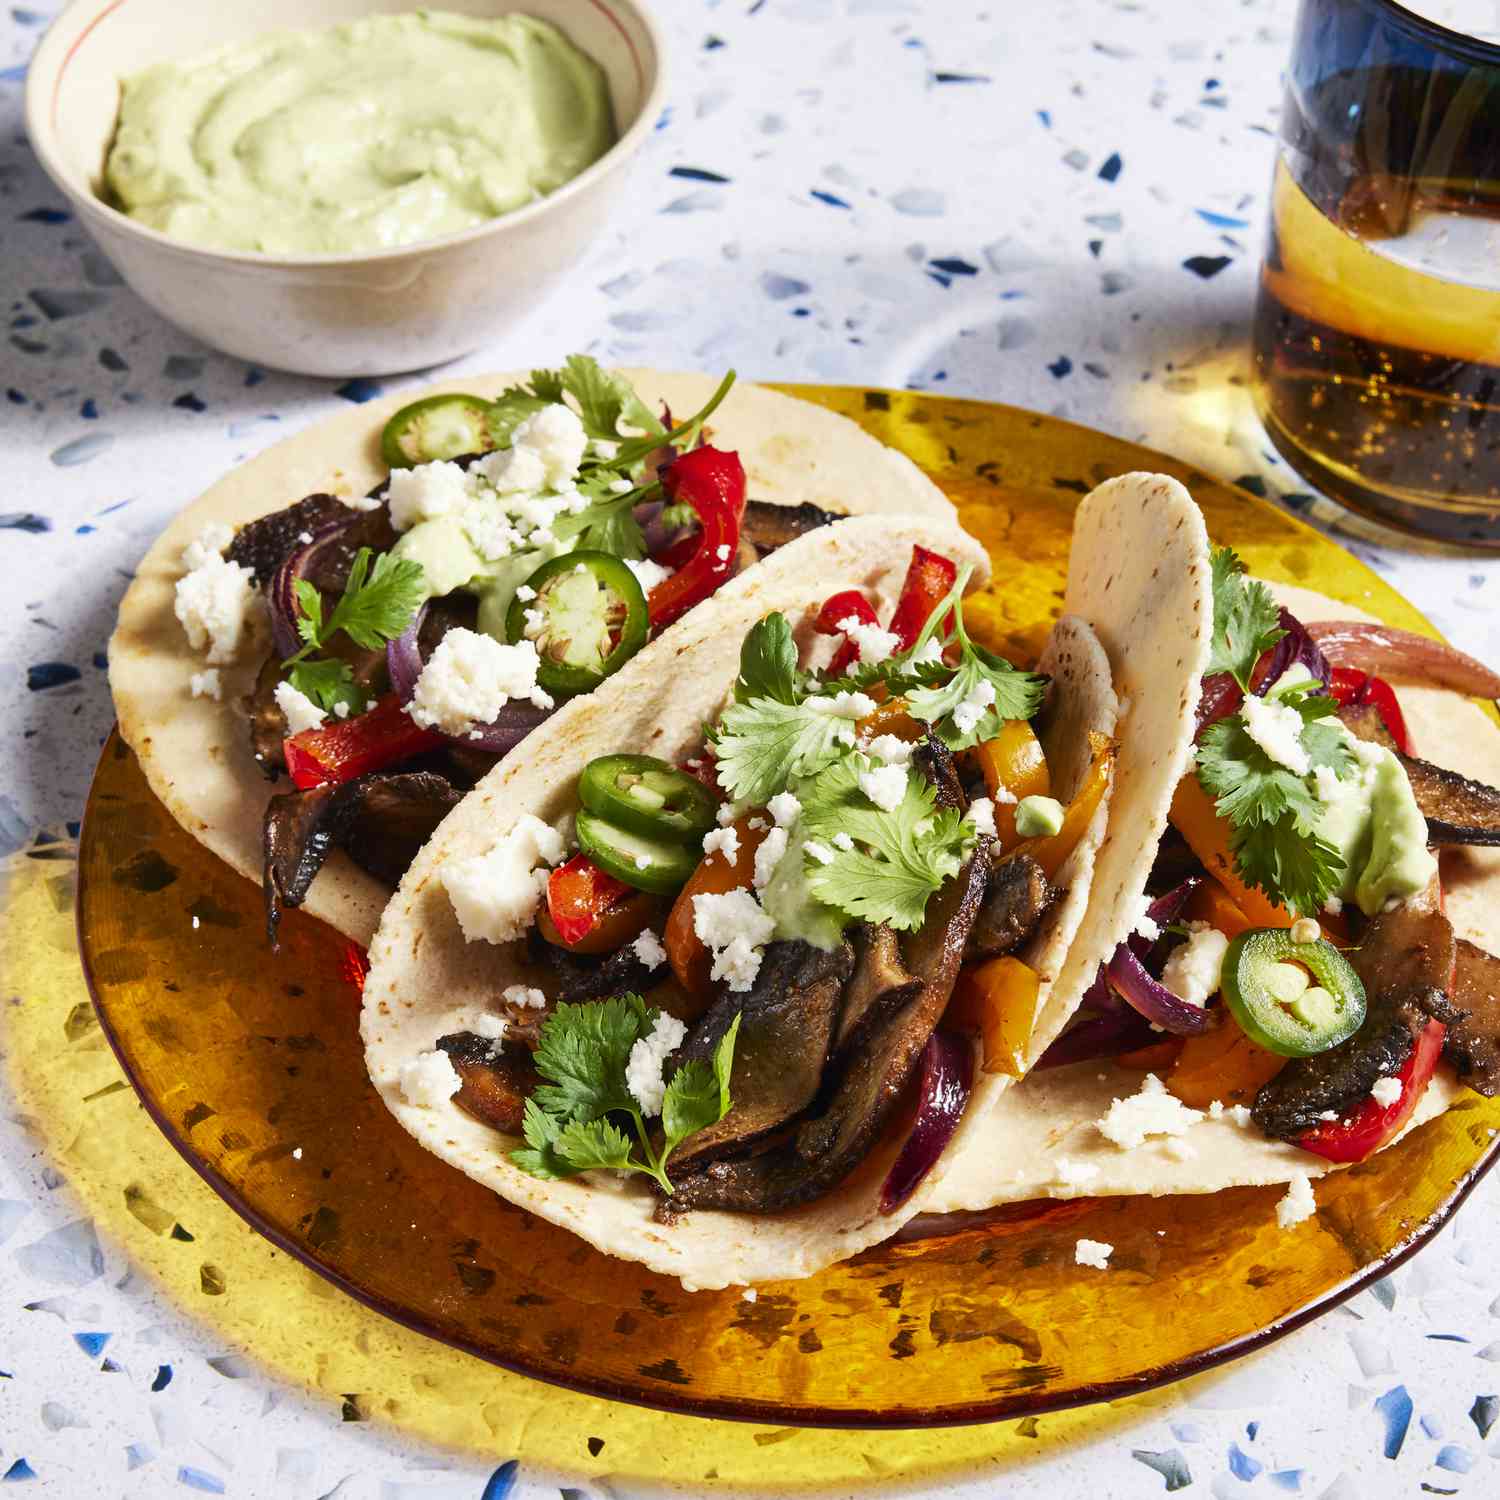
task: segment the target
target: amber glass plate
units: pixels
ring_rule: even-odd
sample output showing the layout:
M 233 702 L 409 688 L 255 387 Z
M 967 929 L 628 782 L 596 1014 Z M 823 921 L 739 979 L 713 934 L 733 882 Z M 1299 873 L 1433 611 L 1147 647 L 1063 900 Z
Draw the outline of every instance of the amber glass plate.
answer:
M 293 913 L 279 960 L 265 950 L 259 890 L 204 851 L 156 802 L 127 747 L 112 737 L 96 773 L 80 844 L 78 919 L 84 965 L 103 1026 L 148 1110 L 185 1159 L 257 1230 L 356 1298 L 402 1323 L 509 1369 L 596 1395 L 677 1411 L 791 1426 L 898 1426 L 973 1422 L 1036 1413 L 1145 1390 L 1247 1352 L 1330 1307 L 1430 1234 L 1489 1164 L 1500 1107 L 1471 1098 L 1391 1151 L 1319 1184 L 1317 1217 L 1288 1233 L 1275 1227 L 1276 1189 L 1025 1206 L 986 1228 L 879 1249 L 809 1279 L 762 1288 L 753 1304 L 735 1292 L 686 1294 L 677 1283 L 606 1255 L 513 1207 L 422 1150 L 391 1117 L 366 1079 L 358 1037 L 360 954 L 325 925 Z M 1034 650 L 1059 602 L 1075 504 L 1096 481 L 1138 467 L 1175 473 L 1191 486 L 1217 539 L 1232 540 L 1256 572 L 1340 596 L 1403 626 L 1428 629 L 1419 615 L 1351 556 L 1274 508 L 1158 454 L 1052 418 L 978 402 L 861 389 L 793 388 L 795 393 L 851 415 L 932 473 L 993 553 L 995 585 L 972 617 L 992 645 Z M 1079 1271 L 1072 1252 L 1081 1235 L 1115 1245 L 1109 1272 Z

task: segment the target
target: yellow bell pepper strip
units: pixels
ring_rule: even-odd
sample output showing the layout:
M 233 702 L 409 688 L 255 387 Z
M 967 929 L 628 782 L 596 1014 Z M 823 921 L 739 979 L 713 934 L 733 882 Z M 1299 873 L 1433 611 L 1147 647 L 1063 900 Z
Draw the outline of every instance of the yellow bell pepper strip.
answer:
M 1050 880 L 1055 878 L 1058 871 L 1073 851 L 1093 818 L 1112 779 L 1116 750 L 1115 744 L 1109 737 L 1095 731 L 1089 731 L 1089 741 L 1093 759 L 1082 786 L 1067 807 L 1061 829 L 1057 834 L 1021 840 L 1005 853 L 1005 859 L 1027 855 L 1035 860 Z
M 981 1071 L 1020 1077 L 1026 1069 L 1026 1048 L 1032 1034 L 1039 1000 L 1039 976 L 1031 967 L 1008 955 L 985 961 L 963 970 L 943 1019 L 944 1027 L 978 1033 L 982 1041 Z
M 976 746 L 974 755 L 982 772 L 990 797 L 995 800 L 994 815 L 997 841 L 1002 852 L 1011 849 L 1018 840 L 1015 825 L 1016 804 L 1026 796 L 1051 796 L 1051 777 L 1042 749 L 1028 722 L 1024 720 L 1007 720 L 997 736 Z M 997 798 L 997 793 L 1009 794 Z

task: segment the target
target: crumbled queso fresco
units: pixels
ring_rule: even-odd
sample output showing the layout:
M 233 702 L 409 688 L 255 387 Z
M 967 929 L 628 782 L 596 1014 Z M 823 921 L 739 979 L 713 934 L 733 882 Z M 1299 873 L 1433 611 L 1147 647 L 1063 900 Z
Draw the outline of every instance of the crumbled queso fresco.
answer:
M 514 940 L 525 934 L 545 891 L 550 866 L 562 861 L 566 849 L 562 835 L 533 815 L 523 814 L 509 834 L 487 853 L 465 859 L 445 861 L 440 876 L 467 941 L 483 940 L 498 944 Z
M 902 764 L 890 764 L 858 772 L 858 786 L 875 806 L 886 812 L 893 812 L 900 806 L 905 797 L 909 774 Z
M 232 661 L 240 651 L 250 613 L 260 597 L 254 586 L 252 570 L 214 553 L 176 582 L 173 610 L 187 635 L 190 646 L 196 651 L 206 651 L 206 661 L 212 666 Z
M 648 928 L 642 931 L 631 945 L 636 957 L 649 970 L 654 970 L 667 961 L 667 951 L 655 932 Z
M 1283 1229 L 1289 1229 L 1311 1217 L 1316 1210 L 1316 1202 L 1309 1178 L 1305 1172 L 1296 1172 L 1289 1179 L 1287 1192 L 1277 1205 L 1276 1214 L 1278 1226 Z
M 1248 735 L 1266 754 L 1271 760 L 1299 776 L 1307 774 L 1311 768 L 1310 757 L 1301 740 L 1304 722 L 1301 714 L 1291 705 L 1276 700 L 1268 694 L 1264 697 L 1248 694 L 1243 702 L 1242 715 Z M 1284 676 L 1277 685 L 1286 681 Z
M 1228 937 L 1206 923 L 1194 922 L 1189 924 L 1189 938 L 1169 954 L 1164 967 L 1161 982 L 1163 986 L 1187 1003 L 1201 1007 L 1220 987 L 1222 963 L 1228 946 Z
M 414 723 L 452 735 L 470 733 L 476 725 L 491 723 L 511 700 L 526 700 L 541 708 L 551 708 L 554 700 L 536 684 L 540 661 L 535 645 L 529 640 L 507 645 L 479 632 L 457 626 L 444 635 L 419 676 L 408 710 Z
M 1402 1084 L 1398 1076 L 1386 1076 L 1377 1079 L 1370 1092 L 1373 1099 L 1384 1108 L 1388 1108 L 1400 1099 L 1402 1092 Z
M 626 1084 L 630 1093 L 640 1106 L 643 1115 L 649 1118 L 660 1115 L 665 1095 L 664 1065 L 668 1056 L 680 1046 L 686 1036 L 686 1026 L 682 1021 L 666 1012 L 661 1012 L 648 1035 L 637 1039 L 632 1046 L 626 1066 Z
M 1086 1266 L 1102 1270 L 1107 1269 L 1109 1258 L 1114 1248 L 1113 1244 L 1080 1237 L 1075 1246 L 1075 1264 Z
M 439 1050 L 423 1051 L 400 1068 L 399 1087 L 408 1103 L 421 1108 L 436 1108 L 451 1099 L 461 1086 L 461 1081 L 447 1054 Z
M 775 923 L 748 889 L 738 888 L 721 894 L 701 893 L 693 897 L 693 921 L 695 934 L 712 953 L 711 978 L 724 981 L 732 992 L 749 991 L 761 967 L 763 946 L 771 940 Z
M 274 697 L 285 718 L 289 735 L 293 735 L 321 727 L 327 717 L 326 713 L 288 681 L 281 681 L 275 688 Z
M 1097 1121 L 1097 1127 L 1102 1135 L 1123 1150 L 1135 1149 L 1151 1136 L 1181 1136 L 1205 1117 L 1203 1112 L 1186 1106 L 1167 1090 L 1156 1074 L 1147 1073 L 1138 1094 L 1113 1101 L 1105 1115 Z
M 859 661 L 866 663 L 876 663 L 888 659 L 900 646 L 900 637 L 874 623 L 863 622 L 856 616 L 850 616 L 836 622 L 836 626 L 857 648 Z

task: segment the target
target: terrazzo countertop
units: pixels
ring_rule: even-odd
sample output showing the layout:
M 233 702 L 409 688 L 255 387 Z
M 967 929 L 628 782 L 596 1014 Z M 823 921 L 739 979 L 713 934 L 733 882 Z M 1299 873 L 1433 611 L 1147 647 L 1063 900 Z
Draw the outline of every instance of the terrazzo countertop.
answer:
M 1005 400 L 1138 439 L 1262 491 L 1325 527 L 1407 593 L 1459 646 L 1500 662 L 1500 569 L 1493 563 L 1387 549 L 1339 518 L 1270 453 L 1245 397 L 1246 337 L 1293 0 L 1082 0 L 1071 4 L 962 6 L 916 0 L 656 0 L 676 48 L 673 99 L 641 161 L 632 200 L 560 294 L 505 340 L 442 373 L 532 366 L 584 348 L 606 361 L 738 370 L 754 377 L 909 386 Z M 66 853 L 110 709 L 103 648 L 130 570 L 169 516 L 236 462 L 325 415 L 420 380 L 324 382 L 270 374 L 208 351 L 162 323 L 120 284 L 34 163 L 20 121 L 26 60 L 49 14 L 17 5 L 0 18 L 0 268 L 8 328 L 0 363 L 5 464 L 0 527 L 0 849 L 13 867 L 38 845 Z M 95 1224 L 7 1091 L 0 1142 L 0 1480 L 48 1497 L 208 1494 L 302 1500 L 498 1500 L 501 1495 L 639 1494 L 639 1485 L 577 1480 L 431 1448 L 328 1397 L 290 1389 L 160 1294 Z M 1500 1180 L 1488 1180 L 1451 1226 L 1409 1264 L 1309 1328 L 1239 1365 L 1130 1404 L 1093 1435 L 1048 1443 L 1049 1417 L 1031 1423 L 1036 1459 L 926 1488 L 924 1494 L 1310 1496 L 1333 1500 L 1500 1492 L 1500 1241 L 1492 1232 Z

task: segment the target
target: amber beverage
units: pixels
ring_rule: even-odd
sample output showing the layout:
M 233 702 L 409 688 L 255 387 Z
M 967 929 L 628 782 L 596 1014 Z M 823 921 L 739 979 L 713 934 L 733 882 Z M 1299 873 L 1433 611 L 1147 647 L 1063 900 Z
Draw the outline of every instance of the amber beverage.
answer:
M 1382 0 L 1303 0 L 1273 183 L 1271 226 L 1254 319 L 1252 393 L 1272 441 L 1305 478 L 1353 509 L 1406 531 L 1471 547 L 1500 549 L 1500 49 L 1435 27 Z M 1495 61 L 1493 70 L 1477 66 L 1483 54 Z

